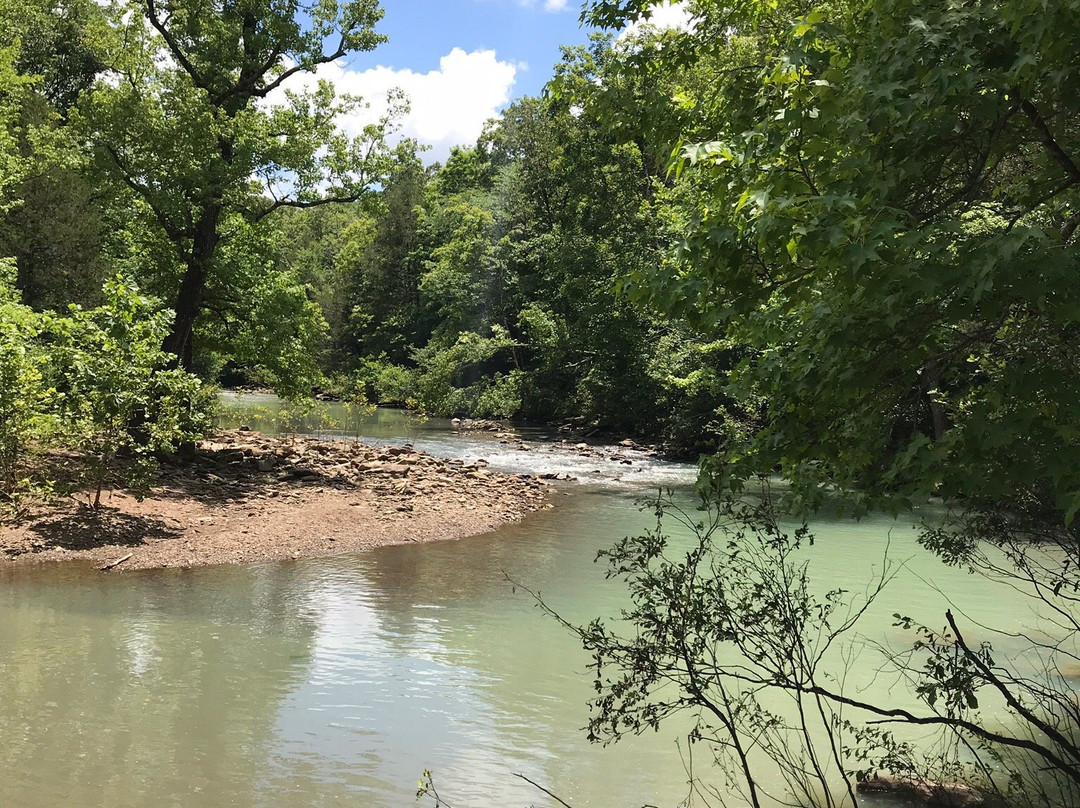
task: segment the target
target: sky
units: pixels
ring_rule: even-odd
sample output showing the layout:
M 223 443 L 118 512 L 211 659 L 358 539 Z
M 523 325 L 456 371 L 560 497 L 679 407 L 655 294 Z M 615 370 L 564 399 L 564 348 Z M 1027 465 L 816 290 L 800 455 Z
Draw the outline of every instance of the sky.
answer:
M 399 87 L 410 98 L 411 110 L 402 122 L 401 136 L 413 137 L 432 147 L 424 155 L 426 162 L 444 161 L 452 145 L 472 145 L 486 123 L 516 98 L 540 93 L 560 58 L 560 45 L 586 44 L 589 32 L 579 25 L 580 0 L 382 0 L 385 16 L 376 29 L 389 37 L 389 42 L 368 53 L 352 54 L 336 64 L 322 67 L 317 76 L 332 81 L 339 91 L 363 96 L 371 105 L 369 111 L 343 123 L 344 130 L 356 133 L 383 110 L 387 91 Z M 660 24 L 684 24 L 685 15 L 679 7 L 661 9 L 654 19 Z

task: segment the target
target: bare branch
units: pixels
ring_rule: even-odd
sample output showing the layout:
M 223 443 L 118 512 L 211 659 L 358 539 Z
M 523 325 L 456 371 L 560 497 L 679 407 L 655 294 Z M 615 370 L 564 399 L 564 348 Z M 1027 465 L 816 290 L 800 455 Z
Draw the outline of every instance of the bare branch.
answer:
M 365 188 L 356 193 L 340 196 L 334 196 L 324 197 L 312 200 L 302 200 L 290 199 L 286 197 L 275 200 L 272 204 L 252 215 L 252 221 L 258 222 L 279 209 L 287 207 L 291 208 L 306 209 L 331 204 L 340 204 L 359 201 L 369 190 Z
M 513 773 L 514 776 L 524 780 L 549 796 L 567 808 L 574 808 L 555 794 L 546 788 L 532 780 L 523 774 L 519 773 Z
M 158 16 L 156 0 L 145 0 L 148 18 L 151 24 L 162 37 L 168 47 L 171 54 L 191 79 L 195 86 L 207 91 L 210 89 L 207 83 L 195 68 L 165 24 Z

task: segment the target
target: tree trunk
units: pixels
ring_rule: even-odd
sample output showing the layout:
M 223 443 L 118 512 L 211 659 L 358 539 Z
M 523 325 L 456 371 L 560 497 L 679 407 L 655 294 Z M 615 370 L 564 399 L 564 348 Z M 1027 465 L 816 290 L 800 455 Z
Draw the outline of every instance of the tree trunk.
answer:
M 193 362 L 193 328 L 199 314 L 209 272 L 219 239 L 218 229 L 221 213 L 221 203 L 214 203 L 204 209 L 196 225 L 189 255 L 174 305 L 175 317 L 172 330 L 163 343 L 163 349 L 177 357 L 177 365 L 186 370 L 191 370 Z

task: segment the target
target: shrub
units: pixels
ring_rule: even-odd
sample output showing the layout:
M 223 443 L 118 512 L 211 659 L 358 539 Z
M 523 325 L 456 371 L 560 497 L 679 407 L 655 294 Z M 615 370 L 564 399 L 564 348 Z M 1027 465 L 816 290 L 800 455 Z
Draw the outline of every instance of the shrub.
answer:
M 123 465 L 124 482 L 139 494 L 144 493 L 156 464 L 156 453 L 173 451 L 202 435 L 210 426 L 210 403 L 213 399 L 196 377 L 173 366 L 175 358 L 161 349 L 171 315 L 118 277 L 105 285 L 105 305 L 89 311 L 72 305 L 69 317 L 53 317 L 49 326 L 54 339 L 53 360 L 57 391 L 56 405 L 62 439 L 67 445 L 81 452 L 84 459 L 83 480 L 92 496 L 91 505 L 97 508 L 106 479 L 121 454 L 131 461 Z
M 33 459 L 51 431 L 51 419 L 48 410 L 49 391 L 44 380 L 43 367 L 47 358 L 38 341 L 42 318 L 22 303 L 12 284 L 14 272 L 10 263 L 4 261 L 0 266 L 0 518 L 18 515 L 27 499 L 48 489 L 47 482 L 34 478 Z

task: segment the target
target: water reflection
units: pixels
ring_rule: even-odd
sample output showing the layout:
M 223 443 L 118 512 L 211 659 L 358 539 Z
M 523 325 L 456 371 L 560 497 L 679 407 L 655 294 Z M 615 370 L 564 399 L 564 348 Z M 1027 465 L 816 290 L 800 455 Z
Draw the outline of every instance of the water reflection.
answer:
M 32 575 L 5 574 L 0 602 L 3 626 L 0 632 L 0 803 L 7 805 L 109 805 L 209 804 L 210 794 L 218 803 L 253 804 L 259 761 L 274 744 L 274 715 L 285 696 L 307 677 L 317 623 L 290 606 L 292 581 L 281 569 L 263 566 L 213 580 L 173 573 L 151 573 L 121 577 L 45 569 Z

